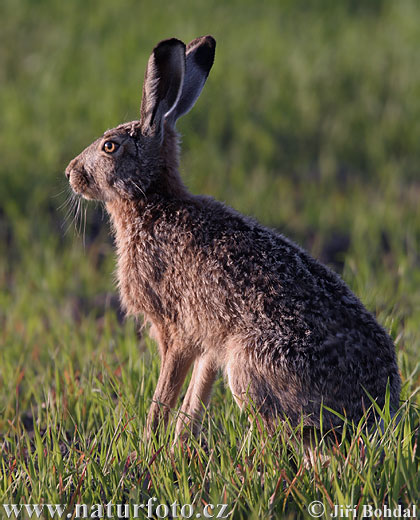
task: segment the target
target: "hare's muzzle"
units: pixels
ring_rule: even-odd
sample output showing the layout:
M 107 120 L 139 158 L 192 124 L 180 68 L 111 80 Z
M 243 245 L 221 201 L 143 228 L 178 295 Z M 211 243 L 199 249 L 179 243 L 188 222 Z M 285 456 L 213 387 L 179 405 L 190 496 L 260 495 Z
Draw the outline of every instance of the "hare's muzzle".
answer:
M 78 160 L 77 158 L 71 161 L 67 167 L 65 173 L 66 176 L 69 181 L 70 185 L 74 192 L 80 195 L 85 195 L 85 191 L 88 189 L 89 183 L 87 176 L 86 171 L 83 165 Z
M 70 180 L 72 172 L 83 169 L 79 163 L 77 156 L 76 158 L 71 161 L 68 165 L 65 171 L 65 174 L 68 180 Z

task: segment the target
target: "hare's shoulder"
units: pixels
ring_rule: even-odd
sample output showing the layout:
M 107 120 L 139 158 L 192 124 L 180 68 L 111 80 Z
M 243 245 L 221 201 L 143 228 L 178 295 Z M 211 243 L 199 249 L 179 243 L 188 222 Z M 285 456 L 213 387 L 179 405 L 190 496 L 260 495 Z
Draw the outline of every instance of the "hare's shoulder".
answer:
M 177 243 L 184 242 L 185 246 L 215 257 L 219 256 L 238 265 L 243 265 L 245 269 L 262 269 L 267 272 L 274 271 L 278 273 L 292 271 L 305 277 L 326 279 L 335 284 L 343 284 L 336 273 L 312 257 L 308 252 L 276 230 L 265 227 L 253 218 L 245 216 L 225 204 L 207 196 L 197 196 L 188 201 L 172 201 L 161 206 L 157 205 L 153 208 L 149 220 L 154 221 L 153 230 L 154 234 L 167 243 Z
M 339 295 L 348 304 L 352 303 L 358 305 L 357 299 L 336 273 L 315 259 L 307 252 L 291 240 L 275 230 L 265 227 L 252 218 L 247 217 L 222 203 L 209 197 L 196 197 L 188 203 L 173 202 L 160 210 L 157 228 L 160 239 L 175 251 L 184 251 L 188 258 L 193 257 L 196 264 L 200 264 L 200 269 L 205 268 L 206 264 L 213 269 L 218 266 L 224 276 L 237 284 L 265 292 L 268 288 L 283 297 L 288 293 L 301 300 L 323 296 L 335 303 Z
M 277 230 L 265 227 L 252 217 L 245 216 L 234 209 L 210 197 L 197 197 L 192 204 L 184 208 L 186 213 L 181 220 L 186 232 L 194 236 L 197 247 L 204 247 L 215 254 L 223 254 L 240 264 L 242 263 L 249 268 L 253 265 L 257 268 L 259 266 L 266 271 L 285 272 L 289 269 L 306 277 L 323 279 L 333 284 L 344 285 L 340 277 L 332 270 L 314 258 L 303 248 Z

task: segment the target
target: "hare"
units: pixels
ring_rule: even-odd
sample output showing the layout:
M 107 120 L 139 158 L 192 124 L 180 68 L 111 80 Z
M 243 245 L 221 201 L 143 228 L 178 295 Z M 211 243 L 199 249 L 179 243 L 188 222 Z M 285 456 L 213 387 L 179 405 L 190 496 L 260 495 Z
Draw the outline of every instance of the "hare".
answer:
M 389 384 L 391 407 L 395 410 L 399 404 L 400 380 L 393 342 L 371 314 L 337 275 L 287 238 L 209 197 L 192 195 L 186 188 L 178 174 L 179 140 L 175 127 L 176 121 L 191 109 L 201 92 L 214 61 L 215 41 L 210 35 L 193 40 L 187 45 L 176 39 L 162 40 L 152 51 L 145 75 L 139 120 L 123 124 L 106 132 L 69 163 L 66 173 L 73 191 L 84 198 L 102 201 L 110 215 L 118 257 L 118 282 L 122 306 L 128 315 L 144 315 L 159 346 L 161 361 L 160 373 L 147 421 L 147 430 L 152 431 L 161 422 L 166 424 L 189 369 L 193 365 L 192 377 L 177 420 L 176 431 L 179 436 L 186 430 L 198 431 L 203 407 L 209 403 L 212 386 L 220 368 L 223 372 L 234 398 L 240 407 L 255 406 L 270 433 L 280 423 L 319 429 L 321 409 L 323 424 L 333 428 L 341 425 L 339 414 L 357 422 L 375 400 L 381 408 L 385 403 L 386 388 Z

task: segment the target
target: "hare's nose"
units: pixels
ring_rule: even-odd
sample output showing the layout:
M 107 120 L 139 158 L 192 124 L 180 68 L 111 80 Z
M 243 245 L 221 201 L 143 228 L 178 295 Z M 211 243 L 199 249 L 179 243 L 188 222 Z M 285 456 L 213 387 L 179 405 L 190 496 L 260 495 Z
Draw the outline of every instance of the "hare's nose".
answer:
M 68 180 L 70 179 L 71 173 L 76 167 L 78 162 L 77 159 L 78 158 L 75 158 L 69 163 L 65 171 L 65 174 Z

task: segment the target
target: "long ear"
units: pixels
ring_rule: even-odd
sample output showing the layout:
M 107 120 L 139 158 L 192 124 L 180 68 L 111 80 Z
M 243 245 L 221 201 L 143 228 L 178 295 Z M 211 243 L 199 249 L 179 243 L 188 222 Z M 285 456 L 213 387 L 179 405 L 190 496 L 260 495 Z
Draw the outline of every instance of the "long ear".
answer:
M 140 127 L 143 135 L 159 135 L 162 131 L 162 126 L 165 115 L 169 113 L 177 103 L 182 91 L 185 71 L 185 44 L 179 40 L 175 38 L 161 41 L 154 49 L 149 59 L 144 79 L 142 100 L 140 112 Z
M 183 87 L 181 95 L 177 103 L 173 108 L 166 116 L 166 118 L 170 125 L 174 126 L 178 118 L 190 111 L 198 98 L 203 88 L 214 61 L 216 42 L 212 36 L 208 36 L 200 37 L 190 42 L 187 47 L 186 58 L 186 67 Z

